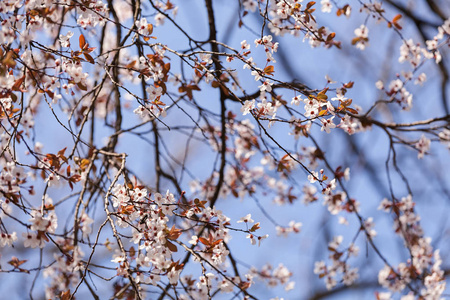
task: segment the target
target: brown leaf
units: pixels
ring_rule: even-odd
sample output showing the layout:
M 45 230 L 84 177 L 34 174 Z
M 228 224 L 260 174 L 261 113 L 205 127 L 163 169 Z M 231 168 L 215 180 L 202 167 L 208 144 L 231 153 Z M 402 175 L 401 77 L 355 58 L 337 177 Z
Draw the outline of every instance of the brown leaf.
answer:
M 45 91 L 48 96 L 53 99 L 54 95 L 54 93 L 49 90 L 47 90 Z
M 46 241 L 47 242 L 49 242 L 49 240 L 47 236 L 45 231 L 38 231 L 37 236 L 38 239 L 42 239 Z
M 131 62 L 124 67 L 128 69 L 129 69 L 133 68 L 137 61 L 135 60 Z
M 8 51 L 5 57 L 2 61 L 2 63 L 11 68 L 14 68 L 16 65 L 16 60 L 15 62 L 14 57 L 17 57 L 13 51 Z
M 70 290 L 70 289 L 64 292 L 61 292 L 61 294 L 60 299 L 63 300 L 69 300 L 71 295 Z
M 355 82 L 351 81 L 349 82 L 345 84 L 344 83 L 344 87 L 349 89 L 353 87 L 354 83 Z
M 344 106 L 350 106 L 352 104 L 352 100 L 350 97 L 350 99 L 343 101 L 342 104 Z
M 65 152 L 67 148 L 66 146 L 65 148 L 64 148 L 59 151 L 58 151 L 57 155 L 60 157 L 63 157 Z
M 335 36 L 336 35 L 335 32 L 333 32 L 329 34 L 327 38 L 327 42 L 331 41 Z
M 172 252 L 176 252 L 178 251 L 176 245 L 175 245 L 172 243 L 166 240 L 165 246 Z
M 89 63 L 94 64 L 95 64 L 95 62 L 93 58 L 88 54 L 87 53 L 83 53 L 84 56 Z
M 353 114 L 357 115 L 358 113 L 359 112 L 352 108 L 346 108 L 346 112 L 347 111 Z
M 258 222 L 254 224 L 250 230 L 250 232 L 253 232 L 261 228 L 260 227 L 259 225 L 261 224 Z
M 18 96 L 13 93 L 11 93 L 10 96 L 13 102 L 17 102 L 18 97 L 17 99 L 17 97 Z
M 13 256 L 9 262 L 7 263 L 13 266 L 14 268 L 18 268 L 18 267 L 28 261 L 26 260 L 20 260 L 16 257 Z
M 327 100 L 328 98 L 328 96 L 324 94 L 320 93 L 317 95 L 317 99 L 322 100 Z
M 249 282 L 240 282 L 238 285 L 240 289 L 244 290 L 248 289 L 251 285 L 251 283 Z
M 308 10 L 314 5 L 315 5 L 316 2 L 314 1 L 312 1 L 308 3 L 306 7 L 306 10 Z
M 77 84 L 78 88 L 79 88 L 84 91 L 87 91 L 87 86 L 83 84 L 80 82 L 78 83 Z
M 178 238 L 181 234 L 182 233 L 180 229 L 176 229 L 175 226 L 174 224 L 167 235 L 167 238 L 173 240 L 179 239 Z
M 75 183 L 80 181 L 81 179 L 81 175 L 77 174 L 74 175 L 69 178 L 70 182 L 74 182 Z

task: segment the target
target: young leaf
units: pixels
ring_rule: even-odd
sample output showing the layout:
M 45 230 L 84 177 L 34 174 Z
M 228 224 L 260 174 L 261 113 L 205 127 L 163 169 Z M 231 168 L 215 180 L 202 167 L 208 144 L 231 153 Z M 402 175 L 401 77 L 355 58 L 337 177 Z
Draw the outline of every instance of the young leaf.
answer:
M 264 73 L 266 73 L 268 75 L 273 75 L 274 71 L 274 66 L 272 65 L 270 65 L 264 68 Z
M 86 43 L 85 38 L 83 34 L 81 34 L 79 38 L 79 45 L 80 49 L 83 49 Z

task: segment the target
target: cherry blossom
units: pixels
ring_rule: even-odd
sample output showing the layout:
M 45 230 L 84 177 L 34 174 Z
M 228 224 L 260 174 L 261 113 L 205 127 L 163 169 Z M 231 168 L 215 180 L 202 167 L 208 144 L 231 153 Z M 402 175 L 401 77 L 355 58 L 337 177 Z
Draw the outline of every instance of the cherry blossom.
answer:
M 439 299 L 446 295 L 445 260 L 448 254 L 442 234 L 448 229 L 441 200 L 448 180 L 446 170 L 450 145 L 449 115 L 446 101 L 450 20 L 441 6 L 420 0 L 414 8 L 363 0 L 355 4 L 336 1 L 268 0 L 241 0 L 226 6 L 210 0 L 189 3 L 157 0 L 143 2 L 91 0 L 87 1 L 9 0 L 0 2 L 0 166 L 0 242 L 3 274 L 18 276 L 8 287 L 8 292 L 20 284 L 17 297 L 56 299 L 83 298 L 163 299 L 264 298 L 270 293 L 274 299 L 332 297 L 342 290 L 351 297 L 354 285 L 377 299 Z M 320 279 L 305 292 L 301 281 L 313 273 Z M 291 269 L 295 247 L 301 245 L 298 267 Z M 232 8 L 234 21 L 223 23 Z M 392 243 L 398 243 L 398 253 L 392 253 Z M 376 272 L 364 272 L 369 264 Z M 311 257 L 317 258 L 313 268 Z
M 415 145 L 416 149 L 419 151 L 418 156 L 419 160 L 423 158 L 425 153 L 430 149 L 430 140 L 425 137 L 425 135 L 422 135 L 420 139 Z

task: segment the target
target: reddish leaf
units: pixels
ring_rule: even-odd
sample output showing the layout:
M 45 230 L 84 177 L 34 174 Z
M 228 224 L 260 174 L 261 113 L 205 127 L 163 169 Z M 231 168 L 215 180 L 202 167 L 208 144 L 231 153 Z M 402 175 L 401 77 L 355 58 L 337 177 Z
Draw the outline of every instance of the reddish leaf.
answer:
M 12 90 L 14 91 L 18 91 L 20 90 L 20 86 L 21 86 L 25 79 L 25 76 L 22 76 L 22 77 L 15 81 L 14 85 L 12 86 Z
M 210 246 L 211 246 L 210 242 L 206 239 L 202 237 L 200 237 L 199 240 L 200 242 L 209 247 Z
M 86 43 L 85 38 L 83 34 L 81 34 L 79 38 L 79 43 L 80 49 L 83 49 Z
M 215 241 L 214 241 L 212 245 L 212 247 L 213 247 L 219 244 L 223 241 L 223 239 L 219 239 Z
M 398 14 L 393 18 L 392 23 L 395 23 L 402 18 L 402 15 L 400 14 Z
M 392 20 L 393 25 L 399 30 L 403 29 L 402 28 L 402 26 L 398 24 L 398 22 L 402 17 L 402 15 L 401 14 L 397 14 Z

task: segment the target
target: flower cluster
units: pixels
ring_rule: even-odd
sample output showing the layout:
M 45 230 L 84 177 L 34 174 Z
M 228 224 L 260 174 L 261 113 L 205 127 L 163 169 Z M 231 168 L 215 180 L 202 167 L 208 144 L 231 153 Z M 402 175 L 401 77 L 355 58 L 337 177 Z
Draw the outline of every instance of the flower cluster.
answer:
M 77 7 L 78 15 L 77 24 L 83 28 L 99 26 L 104 26 L 106 21 L 106 17 L 109 12 L 107 4 L 100 0 L 91 0 L 88 6 L 81 5 Z
M 389 212 L 393 212 L 396 216 L 394 220 L 394 229 L 396 233 L 403 237 L 406 245 L 410 251 L 412 259 L 408 259 L 407 263 L 400 263 L 396 269 L 386 265 L 379 273 L 378 278 L 380 284 L 385 287 L 394 292 L 399 292 L 405 289 L 407 284 L 409 284 L 412 280 L 418 276 L 425 279 L 425 287 L 420 294 L 426 297 L 439 298 L 445 289 L 445 282 L 443 282 L 443 271 L 439 268 L 442 262 L 439 255 L 439 250 L 433 251 L 431 244 L 431 238 L 423 236 L 424 232 L 420 224 L 420 217 L 414 212 L 414 203 L 410 194 L 400 200 L 390 201 L 384 198 L 380 205 L 379 209 Z
M 324 261 L 320 261 L 315 263 L 314 273 L 319 275 L 320 278 L 324 278 L 326 284 L 326 288 L 329 290 L 336 286 L 337 282 L 336 278 L 340 273 L 342 277 L 342 282 L 346 285 L 350 285 L 354 283 L 359 277 L 357 268 L 352 268 L 348 265 L 346 261 L 349 257 L 353 256 L 357 256 L 359 252 L 359 248 L 352 244 L 344 251 L 339 251 L 338 249 L 341 244 L 343 240 L 343 236 L 336 236 L 330 244 L 329 242 L 328 249 L 330 253 L 329 257 L 331 261 L 331 265 L 326 265 Z
M 108 282 L 112 298 L 145 299 L 157 290 L 159 298 L 188 299 L 211 299 L 230 292 L 233 297 L 258 298 L 252 295 L 258 280 L 282 292 L 294 289 L 294 273 L 282 264 L 258 268 L 243 262 L 235 244 L 238 235 L 252 251 L 271 247 L 273 234 L 291 238 L 302 231 L 309 209 L 322 211 L 331 220 L 324 225 L 334 238 L 325 247 L 329 260 L 317 261 L 314 270 L 330 289 L 340 284 L 350 286 L 360 277 L 350 258 L 358 255 L 357 243 L 364 238 L 368 249 L 387 264 L 378 272 L 378 283 L 390 291 L 377 294 L 377 299 L 390 299 L 396 291 L 405 295 L 401 299 L 438 299 L 444 295 L 446 286 L 440 252 L 422 227 L 412 195 L 396 200 L 397 190 L 420 191 L 416 178 L 403 171 L 404 162 L 398 158 L 414 153 L 420 159 L 430 152 L 431 141 L 439 141 L 450 148 L 450 133 L 447 115 L 414 121 L 413 100 L 440 76 L 443 99 L 447 85 L 446 47 L 449 43 L 450 23 L 430 1 L 423 1 L 436 15 L 417 17 L 415 11 L 393 16 L 379 1 L 359 1 L 363 21 L 340 27 L 334 18 L 349 17 L 355 7 L 338 1 L 268 0 L 238 0 L 237 27 L 243 31 L 224 39 L 216 23 L 218 5 L 213 1 L 206 1 L 205 14 L 198 13 L 196 6 L 187 5 L 181 20 L 177 20 L 178 7 L 169 0 L 154 0 L 147 2 L 91 0 L 0 0 L 0 245 L 3 257 L 15 254 L 6 264 L 2 261 L 2 273 L 32 273 L 46 277 L 46 298 L 76 298 L 87 292 L 99 299 L 97 282 Z M 374 218 L 365 214 L 371 195 L 365 192 L 365 184 L 382 187 L 376 172 L 362 177 L 363 169 L 376 170 L 380 160 L 370 132 L 360 133 L 372 127 L 385 137 L 380 144 L 390 150 L 385 164 L 392 200 L 383 199 L 380 207 L 393 222 L 393 231 L 401 238 L 408 257 L 391 265 L 391 258 L 377 244 Z M 383 27 L 394 34 L 389 44 L 400 46 L 390 74 L 365 70 L 366 64 L 353 66 L 354 56 L 343 62 L 350 45 L 341 45 L 336 33 L 321 24 L 322 18 L 341 35 L 343 28 L 356 49 L 366 50 Z M 209 36 L 191 29 L 184 20 L 205 15 Z M 399 20 L 415 27 L 424 35 L 435 36 L 420 43 L 409 37 L 413 30 L 403 30 Z M 383 79 L 366 86 L 360 77 L 344 81 L 343 66 L 349 76 L 383 74 Z M 354 238 L 345 248 L 338 223 L 353 226 Z M 275 211 L 293 208 L 304 203 L 297 220 L 282 218 Z M 257 223 L 255 211 L 241 211 L 237 202 L 259 209 L 262 217 Z M 351 166 L 353 176 L 365 183 L 362 193 L 349 181 Z M 336 79 L 320 83 L 315 78 L 324 69 Z M 306 48 L 291 48 L 290 38 L 302 37 Z M 134 155 L 143 149 L 153 158 L 149 165 Z M 240 34 L 248 31 L 255 33 L 254 47 Z M 361 136 L 366 136 L 372 150 L 364 152 Z M 423 115 L 448 109 L 442 100 L 443 109 L 423 109 Z M 33 281 L 28 295 L 34 298 L 38 292 Z M 21 265 L 40 256 L 40 264 Z M 409 113 L 389 110 L 397 104 Z M 338 141 L 341 129 L 349 142 Z M 350 51 L 356 56 L 367 55 L 367 51 Z M 433 156 L 440 157 L 442 149 L 433 149 Z M 309 58 L 309 51 L 316 51 L 320 57 Z M 373 20 L 387 24 L 373 28 Z M 379 56 L 370 56 L 375 67 Z M 51 148 L 57 152 L 45 152 L 43 146 Z M 433 160 L 432 155 L 419 163 Z M 430 187 L 426 192 L 436 194 Z
M 281 1 L 273 0 L 268 2 L 266 9 L 268 12 L 268 28 L 270 29 L 271 33 L 277 36 L 283 36 L 286 34 L 290 34 L 297 37 L 302 31 L 304 34 L 304 39 L 309 40 L 310 47 L 317 47 L 323 44 L 327 47 L 335 46 L 340 47 L 340 42 L 333 41 L 334 34 L 328 31 L 328 29 L 317 24 L 316 19 L 313 14 L 315 10 L 314 6 L 315 2 L 310 2 L 304 5 L 302 0 L 285 0 Z M 244 1 L 244 5 L 249 11 L 256 12 L 256 2 L 252 0 L 250 1 Z M 327 12 L 331 10 L 331 5 L 326 2 L 322 1 L 322 7 L 323 11 Z

